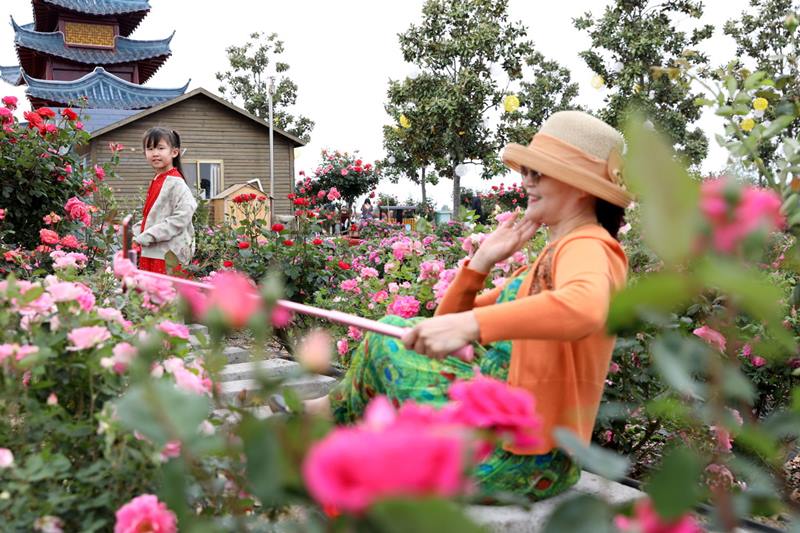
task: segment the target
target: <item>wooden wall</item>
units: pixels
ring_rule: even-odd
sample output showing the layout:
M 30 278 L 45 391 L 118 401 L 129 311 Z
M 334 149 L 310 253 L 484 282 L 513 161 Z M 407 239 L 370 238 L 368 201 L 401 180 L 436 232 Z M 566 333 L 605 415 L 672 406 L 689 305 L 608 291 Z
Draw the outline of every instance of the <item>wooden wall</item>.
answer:
M 121 143 L 126 147 L 120 154 L 120 164 L 117 168 L 120 179 L 112 179 L 108 181 L 120 203 L 129 208 L 142 204 L 145 192 L 154 172 L 146 161 L 142 147 L 142 135 L 149 127 L 162 126 L 177 130 L 181 136 L 182 147 L 187 149 L 181 160 L 223 160 L 223 189 L 256 178 L 260 179 L 265 192 L 269 193 L 269 129 L 202 94 L 197 95 L 113 130 L 92 140 L 89 149 L 90 158 L 95 164 L 110 161 L 109 143 Z M 294 188 L 294 143 L 276 131 L 273 140 L 275 161 L 274 170 L 275 214 L 288 214 L 294 211 L 286 197 Z

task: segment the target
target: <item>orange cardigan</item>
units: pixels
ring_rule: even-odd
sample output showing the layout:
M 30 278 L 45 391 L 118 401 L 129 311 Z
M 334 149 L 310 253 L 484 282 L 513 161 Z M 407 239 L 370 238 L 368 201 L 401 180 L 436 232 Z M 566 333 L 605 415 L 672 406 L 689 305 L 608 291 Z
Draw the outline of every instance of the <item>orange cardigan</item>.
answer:
M 437 315 L 473 310 L 479 324 L 481 344 L 502 340 L 512 340 L 512 349 L 508 382 L 531 392 L 536 398 L 538 411 L 543 421 L 542 443 L 530 449 L 506 448 L 515 454 L 544 454 L 556 447 L 551 431 L 557 427 L 565 427 L 575 432 L 587 445 L 590 441 L 616 339 L 606 333 L 605 324 L 612 293 L 624 286 L 627 274 L 627 258 L 619 243 L 599 224 L 579 227 L 549 246 L 554 246 L 551 271 L 554 289 L 519 297 L 514 301 L 496 304 L 501 288 L 476 295 L 484 286 L 486 275 L 470 269 L 467 264 L 460 270 L 436 311 Z M 519 294 L 529 294 L 536 266 L 545 254 L 541 253 L 526 273 Z M 523 273 L 527 266 L 514 274 Z

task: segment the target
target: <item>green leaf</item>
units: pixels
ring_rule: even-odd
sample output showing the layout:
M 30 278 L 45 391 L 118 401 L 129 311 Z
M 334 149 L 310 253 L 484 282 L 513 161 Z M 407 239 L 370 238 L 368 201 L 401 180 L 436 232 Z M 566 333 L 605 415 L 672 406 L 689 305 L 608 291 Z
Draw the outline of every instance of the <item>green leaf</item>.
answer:
M 553 512 L 544 528 L 543 533 L 612 533 L 617 530 L 611 526 L 613 515 L 612 510 L 606 502 L 592 495 L 583 494 L 573 498 L 569 499 L 559 504 Z
M 669 265 L 681 263 L 687 258 L 696 240 L 700 220 L 698 207 L 699 199 L 699 184 L 691 180 L 684 166 L 678 162 L 672 149 L 659 135 L 647 128 L 641 115 L 634 114 L 626 124 L 625 135 L 629 145 L 625 166 L 625 178 L 631 189 L 641 200 L 642 236 L 650 248 Z
M 641 279 L 614 295 L 607 321 L 609 330 L 614 331 L 633 324 L 644 310 L 668 312 L 673 311 L 682 304 L 688 302 L 693 295 L 688 277 L 677 273 L 661 272 Z
M 691 509 L 697 504 L 702 495 L 699 484 L 702 471 L 702 463 L 695 453 L 684 447 L 679 447 L 672 450 L 664 459 L 660 467 L 650 478 L 645 487 L 646 492 L 651 496 L 656 510 L 666 520 L 675 519 Z
M 121 422 L 131 430 L 137 430 L 160 446 L 177 437 L 186 445 L 197 439 L 199 425 L 209 416 L 210 404 L 207 397 L 181 390 L 167 380 L 158 380 L 139 384 L 130 389 L 117 403 L 117 413 Z
M 776 287 L 763 272 L 748 268 L 729 260 L 717 257 L 709 257 L 698 268 L 697 275 L 707 286 L 716 288 L 731 296 L 734 304 L 747 313 L 756 321 L 765 323 L 770 342 L 765 342 L 760 345 L 760 352 L 774 357 L 789 351 L 794 351 L 795 345 L 793 337 L 782 325 L 783 318 L 779 302 L 784 296 L 780 288 Z
M 752 381 L 745 376 L 739 369 L 733 366 L 726 365 L 723 369 L 722 389 L 730 399 L 741 400 L 751 404 L 755 397 L 755 389 Z
M 762 139 L 768 139 L 778 134 L 788 127 L 795 119 L 795 115 L 782 115 L 777 117 L 771 122 L 769 126 L 765 128 L 761 135 Z
M 586 470 L 611 480 L 618 480 L 625 476 L 629 467 L 628 459 L 593 444 L 586 446 L 574 432 L 562 427 L 554 429 L 555 439 L 559 446 L 563 449 Z
M 282 478 L 280 464 L 281 458 L 279 444 L 274 433 L 264 420 L 260 420 L 246 412 L 238 428 L 238 435 L 242 438 L 244 451 L 247 460 L 246 473 L 253 494 L 259 498 L 264 505 L 270 506 L 277 502 L 280 496 Z
M 405 499 L 392 499 L 377 503 L 370 508 L 368 515 L 370 519 L 381 533 L 442 533 L 448 531 L 452 531 L 460 533 L 482 533 L 486 530 L 472 522 L 464 513 L 462 509 L 453 502 L 437 499 L 423 499 L 419 500 Z
M 659 374 L 666 382 L 679 393 L 698 399 L 704 395 L 705 387 L 692 376 L 698 362 L 704 362 L 708 354 L 708 349 L 703 345 L 693 340 L 676 335 L 669 335 L 658 339 L 651 344 L 651 353 L 654 364 Z

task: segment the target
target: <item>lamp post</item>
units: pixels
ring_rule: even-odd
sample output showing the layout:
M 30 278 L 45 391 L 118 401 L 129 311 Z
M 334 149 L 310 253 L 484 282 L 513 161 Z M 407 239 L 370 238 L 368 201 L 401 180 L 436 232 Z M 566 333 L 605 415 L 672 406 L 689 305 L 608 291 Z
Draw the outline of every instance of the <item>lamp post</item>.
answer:
M 273 104 L 274 82 L 274 76 L 270 76 L 269 80 L 268 93 L 269 136 L 269 160 L 270 164 L 269 175 L 269 187 L 270 199 L 274 198 L 274 161 L 273 138 Z M 270 210 L 270 223 L 274 222 L 272 210 Z

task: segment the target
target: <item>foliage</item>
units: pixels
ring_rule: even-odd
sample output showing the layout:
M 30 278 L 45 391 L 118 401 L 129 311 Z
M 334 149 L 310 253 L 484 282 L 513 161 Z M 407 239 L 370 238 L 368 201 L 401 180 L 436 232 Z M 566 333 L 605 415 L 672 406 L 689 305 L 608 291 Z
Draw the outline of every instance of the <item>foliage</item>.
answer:
M 680 61 L 700 66 L 708 61 L 702 51 L 694 50 L 713 33 L 713 26 L 708 25 L 695 29 L 689 35 L 677 29 L 675 19 L 679 17 L 698 19 L 702 16 L 702 3 L 691 0 L 672 0 L 664 2 L 652 2 L 648 0 L 615 0 L 598 19 L 589 13 L 574 19 L 575 28 L 586 31 L 591 39 L 591 48 L 580 53 L 587 65 L 596 75 L 598 84 L 604 84 L 608 89 L 604 108 L 599 111 L 599 117 L 619 130 L 625 124 L 631 109 L 640 109 L 678 148 L 678 153 L 686 158 L 690 164 L 699 164 L 706 156 L 709 141 L 699 128 L 690 128 L 699 117 L 700 111 L 694 102 L 698 95 L 694 93 L 680 66 Z
M 322 196 L 333 202 L 336 200 L 331 193 L 334 188 L 337 192 L 352 213 L 353 205 L 357 198 L 374 191 L 381 177 L 382 170 L 377 161 L 373 163 L 365 161 L 359 157 L 358 152 L 351 153 L 347 152 L 322 150 L 321 160 L 314 172 L 314 176 L 309 192 L 314 197 L 321 192 L 326 193 Z
M 43 226 L 43 218 L 52 212 L 63 213 L 63 208 L 69 198 L 83 196 L 90 193 L 113 165 L 95 168 L 84 163 L 76 150 L 89 139 L 75 111 L 56 116 L 48 107 L 25 113 L 27 125 L 21 125 L 11 113 L 15 105 L 0 106 L 0 122 L 4 126 L 0 132 L 0 196 L 3 209 L 4 242 L 18 245 L 24 248 L 33 248 L 40 243 L 40 230 Z
M 772 105 L 761 115 L 767 120 L 774 120 L 780 115 L 785 115 L 794 105 L 797 116 L 797 100 L 800 96 L 800 68 L 798 64 L 799 38 L 797 30 L 798 22 L 797 16 L 798 8 L 797 3 L 790 0 L 768 0 L 763 2 L 751 2 L 751 11 L 742 13 L 738 18 L 727 21 L 724 26 L 724 33 L 732 37 L 737 44 L 736 57 L 732 66 L 741 68 L 737 71 L 737 76 L 742 80 L 746 79 L 751 71 L 764 72 L 767 78 L 776 81 L 772 87 L 761 87 L 756 96 L 765 98 Z M 772 167 L 781 158 L 775 154 L 778 147 L 775 142 L 763 142 L 759 148 L 759 155 L 768 167 Z M 795 118 L 786 131 L 786 138 L 796 138 L 800 130 L 800 122 Z M 726 69 L 720 69 L 709 74 L 717 78 L 724 77 Z
M 216 73 L 216 78 L 221 83 L 219 90 L 223 95 L 228 94 L 242 99 L 244 107 L 247 111 L 263 119 L 268 119 L 269 98 L 272 98 L 274 126 L 308 142 L 314 125 L 313 121 L 304 116 L 291 113 L 288 109 L 296 103 L 298 86 L 285 74 L 291 66 L 282 60 L 282 55 L 285 51 L 283 42 L 276 33 L 266 34 L 262 32 L 251 33 L 246 44 L 239 46 L 233 45 L 225 49 L 231 70 Z M 277 81 L 270 97 L 270 66 L 273 62 Z
M 507 105 L 498 132 L 498 136 L 502 143 L 512 142 L 527 145 L 548 116 L 558 111 L 580 109 L 575 99 L 578 95 L 578 84 L 572 81 L 570 71 L 555 61 L 547 59 L 537 51 L 526 58 L 526 71 L 517 91 L 509 96 L 517 99 L 519 108 L 514 109 L 516 103 Z
M 404 60 L 417 66 L 421 72 L 417 77 L 398 86 L 411 91 L 401 101 L 407 104 L 414 103 L 416 109 L 402 108 L 409 116 L 393 116 L 401 126 L 413 131 L 406 134 L 421 139 L 442 150 L 445 154 L 436 158 L 436 169 L 440 176 L 453 179 L 453 206 L 460 206 L 460 176 L 455 169 L 466 162 L 482 165 L 482 175 L 489 178 L 502 170 L 498 157 L 499 141 L 496 134 L 486 123 L 487 113 L 499 105 L 504 95 L 492 70 L 499 69 L 512 81 L 522 77 L 524 61 L 533 51 L 532 43 L 526 39 L 526 31 L 522 23 L 508 21 L 508 1 L 470 0 L 461 3 L 442 0 L 429 0 L 424 4 L 421 24 L 412 26 L 399 37 Z
M 129 433 L 114 431 L 111 403 L 127 386 L 125 366 L 117 356 L 120 343 L 133 342 L 138 330 L 151 328 L 159 320 L 142 307 L 142 299 L 132 293 L 122 294 L 111 276 L 104 273 L 85 278 L 74 267 L 60 270 L 59 276 L 31 283 L 8 277 L 0 289 L 0 437 L 3 447 L 13 450 L 14 466 L 0 470 L 0 482 L 9 497 L 0 499 L 0 519 L 9 531 L 33 531 L 36 519 L 48 516 L 59 517 L 66 531 L 105 531 L 112 527 L 114 510 L 137 493 L 155 490 L 159 466 L 158 451 Z M 100 342 L 81 342 L 76 335 L 82 328 L 96 328 L 101 332 Z M 167 343 L 171 354 L 185 353 L 187 342 L 175 339 Z

